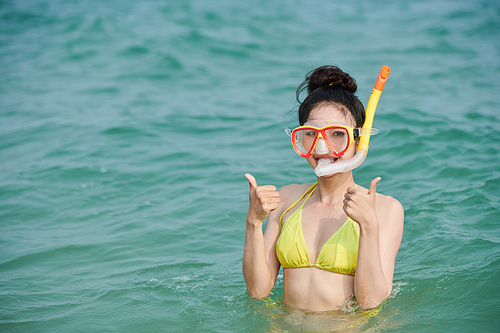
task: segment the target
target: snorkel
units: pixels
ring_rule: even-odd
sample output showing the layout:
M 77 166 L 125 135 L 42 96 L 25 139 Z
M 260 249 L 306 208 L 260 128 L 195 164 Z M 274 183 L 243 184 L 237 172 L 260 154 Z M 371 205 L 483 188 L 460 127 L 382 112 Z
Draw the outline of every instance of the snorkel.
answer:
M 370 135 L 362 135 L 360 138 L 356 154 L 352 159 L 332 163 L 325 159 L 321 159 L 314 171 L 318 177 L 326 176 L 349 171 L 359 167 L 364 161 L 367 155 L 369 145 Z M 375 111 L 382 92 L 390 72 L 390 68 L 384 64 L 380 72 L 368 102 L 365 113 L 366 117 L 362 129 L 370 131 L 372 127 Z

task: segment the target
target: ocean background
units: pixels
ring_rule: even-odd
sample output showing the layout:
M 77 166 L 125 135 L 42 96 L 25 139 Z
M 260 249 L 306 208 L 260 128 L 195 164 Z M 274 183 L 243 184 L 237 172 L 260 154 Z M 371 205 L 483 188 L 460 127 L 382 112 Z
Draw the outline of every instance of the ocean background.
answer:
M 321 1 L 236 1 L 0 0 L 0 332 L 301 332 L 337 330 L 359 332 L 498 332 L 500 328 L 500 2 L 491 0 Z M 368 158 L 354 173 L 356 183 L 367 187 L 373 178 L 382 176 L 377 191 L 397 198 L 405 208 L 405 230 L 395 269 L 393 293 L 379 313 L 371 317 L 352 309 L 324 314 L 295 315 L 281 306 L 282 277 L 267 300 L 253 300 L 247 295 L 241 269 L 248 195 L 247 171 L 253 174 L 259 184 L 283 185 L 314 182 L 316 177 L 306 162 L 294 152 L 283 128 L 283 117 L 296 106 L 295 91 L 307 72 L 324 64 L 336 64 L 358 80 L 358 95 L 365 106 L 382 64 L 393 69 L 379 103 L 374 124 L 381 132 L 372 138 Z

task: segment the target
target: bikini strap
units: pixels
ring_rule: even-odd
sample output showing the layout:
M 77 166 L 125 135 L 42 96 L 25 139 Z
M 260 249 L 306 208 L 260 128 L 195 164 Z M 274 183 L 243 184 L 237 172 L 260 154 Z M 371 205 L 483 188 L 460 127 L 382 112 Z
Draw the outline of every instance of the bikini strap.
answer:
M 303 207 L 305 203 L 313 193 L 315 188 L 316 187 L 318 183 L 317 182 L 312 185 L 309 188 L 303 195 L 290 206 L 282 213 L 279 219 L 279 223 L 280 229 L 281 231 L 282 225 L 282 219 L 285 214 L 293 208 L 309 193 L 309 195 L 306 199 L 302 205 L 302 207 Z

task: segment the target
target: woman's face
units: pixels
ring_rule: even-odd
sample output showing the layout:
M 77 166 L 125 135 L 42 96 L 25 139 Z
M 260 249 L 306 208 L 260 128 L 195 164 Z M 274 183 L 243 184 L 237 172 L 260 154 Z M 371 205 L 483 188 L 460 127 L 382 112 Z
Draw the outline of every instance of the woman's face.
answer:
M 318 121 L 325 120 L 331 123 L 350 126 L 350 127 L 355 128 L 355 123 L 353 117 L 349 115 L 348 117 L 344 116 L 343 112 L 339 110 L 337 106 L 330 104 L 320 104 L 313 109 L 310 113 L 307 121 Z M 358 142 L 354 142 L 349 148 L 341 157 L 336 157 L 331 150 L 326 154 L 317 154 L 315 149 L 310 157 L 306 158 L 308 162 L 313 169 L 317 167 L 318 161 L 322 158 L 328 158 L 333 159 L 333 163 L 343 160 L 349 160 L 354 156 Z

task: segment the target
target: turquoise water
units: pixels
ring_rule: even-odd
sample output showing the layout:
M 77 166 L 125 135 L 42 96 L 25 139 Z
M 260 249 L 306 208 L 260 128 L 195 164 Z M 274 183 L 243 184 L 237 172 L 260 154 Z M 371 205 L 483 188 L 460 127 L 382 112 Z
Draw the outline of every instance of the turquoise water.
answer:
M 348 326 L 350 331 L 439 332 L 499 331 L 500 320 L 500 3 L 493 1 L 360 1 L 347 4 L 322 1 L 116 1 L 0 1 L 0 332 L 207 332 L 326 331 Z M 372 138 L 369 157 L 355 173 L 356 182 L 366 187 L 375 176 L 383 177 L 377 189 L 400 200 L 405 208 L 405 231 L 396 264 L 393 293 L 378 315 L 369 318 L 352 310 L 323 314 L 297 314 L 281 307 L 282 277 L 266 302 L 248 298 L 241 270 L 248 186 L 243 174 L 250 171 L 260 184 L 282 185 L 315 181 L 314 172 L 292 149 L 282 125 L 282 117 L 295 106 L 295 90 L 307 71 L 324 64 L 337 64 L 357 79 L 360 99 L 366 104 L 380 67 L 386 63 L 392 70 L 374 121 L 380 133 Z

